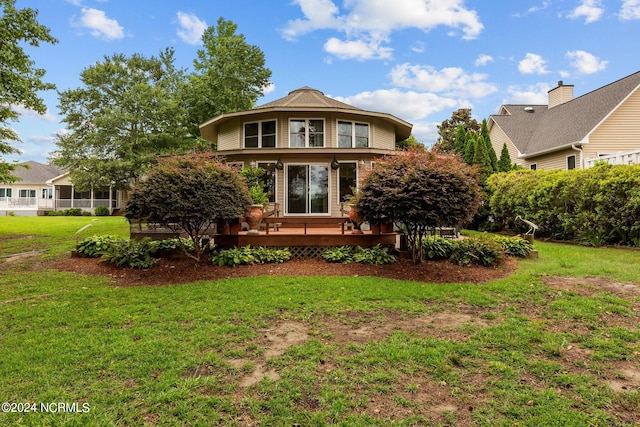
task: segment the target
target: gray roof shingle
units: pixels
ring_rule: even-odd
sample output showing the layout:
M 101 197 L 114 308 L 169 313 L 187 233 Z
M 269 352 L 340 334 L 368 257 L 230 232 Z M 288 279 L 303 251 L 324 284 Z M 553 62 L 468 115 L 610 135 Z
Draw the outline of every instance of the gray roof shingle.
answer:
M 29 168 L 22 167 L 18 167 L 13 171 L 13 175 L 20 179 L 17 183 L 30 184 L 43 184 L 48 180 L 64 174 L 65 171 L 57 167 L 33 161 L 28 161 L 20 164 L 22 165 L 27 165 Z
M 546 105 L 516 105 L 510 104 L 502 106 L 511 114 L 503 115 L 492 115 L 491 118 L 509 137 L 521 154 L 529 156 L 539 153 L 546 152 L 575 143 L 579 143 L 627 97 L 640 87 L 640 71 L 567 102 L 548 109 Z M 526 112 L 524 107 L 533 107 L 534 112 Z

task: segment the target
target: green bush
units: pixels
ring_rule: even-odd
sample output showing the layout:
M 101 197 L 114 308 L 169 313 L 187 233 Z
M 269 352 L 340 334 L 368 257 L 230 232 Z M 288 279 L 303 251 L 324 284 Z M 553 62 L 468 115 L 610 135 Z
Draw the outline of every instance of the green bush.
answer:
M 179 238 L 175 238 L 167 239 L 159 241 L 154 241 L 150 242 L 152 254 L 155 254 L 161 251 L 165 250 L 185 249 L 188 251 L 193 251 L 194 245 L 192 240 L 188 238 L 181 237 Z
M 99 257 L 111 249 L 114 244 L 126 243 L 125 239 L 121 237 L 112 235 L 95 235 L 79 241 L 76 245 L 76 252 L 88 257 Z
M 379 245 L 369 248 L 358 247 L 354 249 L 352 246 L 343 246 L 327 249 L 322 255 L 324 260 L 328 262 L 332 262 L 348 264 L 348 263 L 355 262 L 367 264 L 374 264 L 381 265 L 395 262 L 396 260 L 395 256 L 389 254 L 388 249 Z
M 133 239 L 131 240 L 125 240 L 111 244 L 108 249 L 103 255 L 103 259 L 118 266 L 126 266 L 144 269 L 149 268 L 155 265 L 157 260 L 151 257 L 152 249 L 152 242 L 148 239 L 137 240 Z
M 396 261 L 396 257 L 388 253 L 388 249 L 379 244 L 373 247 L 367 248 L 357 247 L 355 253 L 354 257 L 354 261 L 359 263 L 380 265 L 392 263 Z
M 429 259 L 448 259 L 451 255 L 453 244 L 452 240 L 446 238 L 435 236 L 429 236 L 422 240 L 422 245 L 424 256 Z
M 108 207 L 104 206 L 97 206 L 96 208 L 95 206 L 94 212 L 96 216 L 108 216 L 110 215 L 110 211 Z
M 234 248 L 222 250 L 213 256 L 210 260 L 214 265 L 235 267 L 239 265 L 251 264 L 255 263 L 255 258 L 252 254 L 249 246 L 242 248 L 234 247 Z
M 324 260 L 328 262 L 349 264 L 354 261 L 355 255 L 352 247 L 348 246 L 342 246 L 330 248 L 325 251 L 322 256 Z
M 627 245 L 640 246 L 640 165 L 600 165 L 589 169 L 562 171 L 517 171 L 508 173 L 495 174 L 488 179 L 488 186 L 491 193 L 490 204 L 492 212 L 497 222 L 504 227 L 520 232 L 526 231 L 527 225 L 515 218 L 519 215 L 540 226 L 538 235 L 557 239 L 577 241 L 595 246 L 609 245 Z
M 521 237 L 517 236 L 496 236 L 494 239 L 501 245 L 502 249 L 507 256 L 514 257 L 524 257 L 528 256 L 532 249 L 531 245 L 528 241 Z
M 82 216 L 83 214 L 83 212 L 81 208 L 70 208 L 63 211 L 65 217 L 66 216 Z
M 450 259 L 459 265 L 467 266 L 472 265 L 491 266 L 496 264 L 504 257 L 501 247 L 495 240 L 471 237 L 454 241 Z
M 283 263 L 291 259 L 292 254 L 288 248 L 282 249 L 275 249 L 264 247 L 257 247 L 252 249 L 252 254 L 256 260 L 256 262 L 261 264 L 274 263 Z

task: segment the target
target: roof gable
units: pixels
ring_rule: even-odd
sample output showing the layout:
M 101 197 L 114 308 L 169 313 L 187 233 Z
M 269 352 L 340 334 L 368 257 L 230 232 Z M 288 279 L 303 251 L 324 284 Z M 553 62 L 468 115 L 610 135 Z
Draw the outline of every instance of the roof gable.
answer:
M 584 143 L 587 136 L 628 97 L 640 87 L 640 71 L 602 87 L 572 100 L 549 109 L 546 105 L 529 106 L 525 105 L 506 105 L 502 107 L 510 114 L 495 115 L 491 117 L 503 130 L 518 149 L 525 157 L 552 151 L 576 144 Z M 524 111 L 526 107 L 533 107 L 533 112 Z
M 18 183 L 27 184 L 43 184 L 49 180 L 64 174 L 63 170 L 57 167 L 33 161 L 29 161 L 19 164 L 29 166 L 27 167 L 22 167 L 18 166 L 13 172 L 13 175 L 19 179 Z

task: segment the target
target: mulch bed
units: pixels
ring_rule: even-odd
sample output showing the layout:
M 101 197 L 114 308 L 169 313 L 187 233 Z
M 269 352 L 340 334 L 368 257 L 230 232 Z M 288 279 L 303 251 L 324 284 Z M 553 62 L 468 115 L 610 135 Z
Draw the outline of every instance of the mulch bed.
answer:
M 482 267 L 476 266 L 462 267 L 447 261 L 426 261 L 418 265 L 407 259 L 401 258 L 395 263 L 386 265 L 344 264 L 329 263 L 319 259 L 291 260 L 282 264 L 249 265 L 236 267 L 218 267 L 205 262 L 198 264 L 189 259 L 160 259 L 156 266 L 146 270 L 118 267 L 98 259 L 88 258 L 66 258 L 54 263 L 54 268 L 75 273 L 110 277 L 117 286 L 146 286 L 188 283 L 204 280 L 211 281 L 226 279 L 266 275 L 271 276 L 370 276 L 433 283 L 482 283 L 508 276 L 517 268 L 517 260 L 508 259 L 495 267 Z

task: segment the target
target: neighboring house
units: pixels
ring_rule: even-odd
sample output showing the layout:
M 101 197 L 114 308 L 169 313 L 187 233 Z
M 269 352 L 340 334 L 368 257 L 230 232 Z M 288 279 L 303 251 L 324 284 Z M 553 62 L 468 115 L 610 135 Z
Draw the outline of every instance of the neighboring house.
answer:
M 394 153 L 396 143 L 409 137 L 412 129 L 411 124 L 389 114 L 363 110 L 327 97 L 320 91 L 307 87 L 291 92 L 285 97 L 247 111 L 223 114 L 211 119 L 200 126 L 202 138 L 217 144 L 218 153 L 226 158 L 228 164 L 259 166 L 270 172 L 267 184 L 270 201 L 279 205 L 280 214 L 286 216 L 341 216 L 341 203 L 347 201 L 364 173 L 378 157 Z
M 499 114 L 490 116 L 489 123 L 490 137 L 495 151 L 499 154 L 506 143 L 513 163 L 532 169 L 570 169 L 591 167 L 598 159 L 613 163 L 640 163 L 640 71 L 581 96 L 573 98 L 573 85 L 566 85 L 559 81 L 558 86 L 548 92 L 549 105 L 520 105 L 506 104 L 501 106 Z
M 10 212 L 16 215 L 28 216 L 43 215 L 45 211 L 54 211 L 72 208 L 79 208 L 92 213 L 97 206 L 104 206 L 111 207 L 111 212 L 120 207 L 122 202 L 122 195 L 120 191 L 106 189 L 81 192 L 75 191 L 68 172 L 54 166 L 42 164 L 34 161 L 29 161 L 22 164 L 28 166 L 23 168 L 19 165 L 13 173 L 19 180 L 10 184 L 0 184 L 0 215 L 6 215 Z

